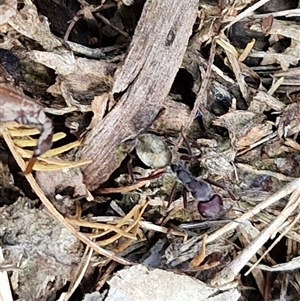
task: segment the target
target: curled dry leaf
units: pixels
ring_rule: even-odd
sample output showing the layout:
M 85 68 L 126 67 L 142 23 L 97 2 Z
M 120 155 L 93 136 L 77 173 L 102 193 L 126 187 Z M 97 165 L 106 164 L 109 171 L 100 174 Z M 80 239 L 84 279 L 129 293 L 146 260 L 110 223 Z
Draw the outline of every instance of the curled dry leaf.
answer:
M 49 87 L 47 91 L 55 96 L 62 95 L 68 107 L 59 110 L 52 108 L 47 111 L 59 115 L 79 110 L 79 111 L 84 112 L 91 111 L 90 104 L 94 97 L 101 95 L 109 90 L 112 85 L 112 75 L 116 67 L 116 64 L 110 62 L 75 57 L 73 52 L 59 49 L 59 52 L 49 52 L 33 50 L 30 54 L 31 58 L 36 62 L 44 65 L 54 70 L 59 75 L 56 80 L 56 83 Z
M 276 36 L 277 40 L 281 39 L 283 37 L 290 38 L 291 42 L 290 46 L 285 49 L 282 53 L 279 53 L 272 48 L 270 48 L 267 52 L 263 52 L 263 59 L 260 65 L 266 65 L 279 64 L 284 71 L 288 70 L 289 66 L 292 65 L 296 66 L 299 60 L 300 40 L 300 27 L 298 23 L 287 20 L 278 20 L 274 18 L 268 26 L 268 34 L 271 35 Z M 254 30 L 261 32 L 262 30 L 261 25 L 254 25 L 249 29 Z
M 136 152 L 139 158 L 143 163 L 152 168 L 156 169 L 165 167 L 170 164 L 172 157 L 171 152 L 167 145 L 165 141 L 158 137 L 152 134 L 142 134 L 137 137 L 136 146 Z
M 202 154 L 200 160 L 202 168 L 203 166 L 207 170 L 209 174 L 214 176 L 221 177 L 227 179 L 231 179 L 234 172 L 233 165 L 230 163 L 234 161 L 235 155 L 235 151 L 231 148 L 225 149 L 221 146 L 217 147 L 210 147 L 202 148 Z
M 229 132 L 233 132 L 237 133 L 241 131 L 254 117 L 255 119 L 255 114 L 252 112 L 239 110 L 235 110 L 227 113 L 217 118 L 214 122 L 215 125 L 227 128 Z
M 286 105 L 274 97 L 270 95 L 263 91 L 259 91 L 253 98 L 248 109 L 249 111 L 254 112 L 261 114 L 265 111 L 275 110 L 280 112 L 284 109 Z
M 51 50 L 57 47 L 61 46 L 61 42 L 52 34 L 49 27 L 49 23 L 47 22 L 46 18 L 38 14 L 36 7 L 30 0 L 24 1 L 24 7 L 18 11 L 13 17 L 9 19 L 8 24 L 18 32 L 27 37 L 37 42 L 44 47 L 43 48 L 47 50 Z
M 230 112 L 220 117 L 216 120 L 214 122 L 215 125 L 224 127 L 228 129 L 230 136 L 233 141 L 235 146 L 239 149 L 245 148 L 253 144 L 269 134 L 273 133 L 272 132 L 272 124 L 270 123 L 264 122 L 265 117 L 263 115 L 254 113 L 249 111 L 235 110 L 237 111 Z
M 177 100 L 177 95 L 168 95 L 164 101 L 162 108 L 163 108 L 151 126 L 151 131 L 155 133 L 165 135 L 169 133 L 180 132 L 186 123 L 190 115 L 190 108 L 186 105 Z
M 273 21 L 274 19 L 272 15 L 269 15 L 269 16 L 263 19 L 262 22 L 262 32 L 266 35 L 267 35 L 271 32 L 270 31 L 272 28 Z
M 94 115 L 89 126 L 89 128 L 93 128 L 98 121 L 102 119 L 103 119 L 107 106 L 109 99 L 109 93 L 103 93 L 103 94 L 99 96 L 95 96 L 91 104 L 91 109 L 94 114 Z

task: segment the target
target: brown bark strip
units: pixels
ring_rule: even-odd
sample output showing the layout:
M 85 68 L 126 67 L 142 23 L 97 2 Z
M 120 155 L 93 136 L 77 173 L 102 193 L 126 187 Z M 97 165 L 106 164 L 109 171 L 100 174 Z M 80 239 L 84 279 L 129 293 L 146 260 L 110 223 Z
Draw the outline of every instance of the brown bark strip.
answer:
M 99 121 L 91 131 L 80 154 L 82 158 L 89 158 L 93 160 L 91 164 L 83 168 L 85 183 L 89 189 L 93 190 L 106 180 L 115 169 L 119 167 L 127 152 L 133 148 L 132 144 L 128 146 L 122 142 L 129 138 L 134 138 L 149 127 L 157 115 L 170 89 L 177 72 L 181 64 L 196 17 L 198 0 L 183 1 L 179 0 L 148 0 L 145 5 L 124 63 L 116 72 L 112 93 L 121 93 L 122 95 L 116 106 L 104 119 Z

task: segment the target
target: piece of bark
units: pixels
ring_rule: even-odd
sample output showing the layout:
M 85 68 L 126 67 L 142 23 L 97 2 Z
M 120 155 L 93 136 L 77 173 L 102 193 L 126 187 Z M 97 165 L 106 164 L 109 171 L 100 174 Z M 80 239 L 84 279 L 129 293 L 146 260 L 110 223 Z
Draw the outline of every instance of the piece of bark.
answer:
M 153 123 L 150 128 L 151 132 L 153 132 L 162 135 L 167 135 L 171 134 L 175 132 L 179 133 L 182 129 L 188 120 L 191 112 L 190 108 L 186 105 L 180 102 L 174 101 L 171 96 L 167 96 L 163 103 L 162 108 L 163 109 L 162 113 L 159 113 L 159 117 L 157 117 Z
M 128 152 L 134 147 L 134 143 L 124 143 L 124 140 L 134 139 L 139 134 L 146 131 L 159 112 L 181 64 L 196 17 L 198 0 L 185 1 L 177 0 L 148 0 L 145 5 L 124 63 L 116 72 L 112 93 L 118 93 L 121 97 L 117 104 L 103 120 L 99 120 L 88 136 L 81 151 L 81 157 L 92 159 L 92 163 L 83 168 L 84 180 L 89 190 L 93 190 L 106 181 L 113 171 L 118 168 Z

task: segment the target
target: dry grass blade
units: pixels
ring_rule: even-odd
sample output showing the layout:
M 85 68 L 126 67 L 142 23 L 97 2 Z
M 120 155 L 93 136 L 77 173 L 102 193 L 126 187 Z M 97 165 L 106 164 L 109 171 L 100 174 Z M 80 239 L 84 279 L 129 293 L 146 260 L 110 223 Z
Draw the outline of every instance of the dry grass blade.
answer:
M 265 143 L 265 142 L 270 140 L 276 137 L 277 135 L 277 133 L 273 133 L 265 137 L 253 144 L 252 144 L 247 148 L 238 152 L 236 155 L 237 156 L 243 155 L 243 154 L 247 153 L 247 152 L 261 144 Z
M 247 86 L 244 80 L 243 70 L 242 70 L 241 66 L 241 62 L 238 61 L 238 54 L 237 52 L 237 56 L 231 48 L 235 49 L 230 43 L 226 41 L 226 37 L 224 36 L 222 40 L 221 38 L 218 42 L 223 41 L 223 44 L 220 44 L 223 48 L 233 71 L 237 82 L 240 88 L 240 90 L 242 94 L 246 101 L 247 101 L 249 97 L 248 92 Z
M 242 170 L 253 173 L 253 174 L 262 175 L 268 175 L 272 177 L 277 178 L 279 181 L 288 182 L 295 180 L 295 178 L 283 175 L 283 174 L 266 170 L 259 170 L 255 168 L 250 165 L 245 164 L 241 163 L 235 163 L 236 167 Z
M 219 45 L 227 52 L 231 54 L 237 59 L 239 58 L 239 54 L 237 50 L 236 50 L 234 46 L 233 46 L 227 41 L 223 38 L 218 38 L 216 41 L 218 45 Z
M 100 230 L 105 230 L 108 232 L 105 234 L 108 234 L 112 232 L 118 233 L 121 237 L 122 236 L 132 239 L 136 239 L 137 238 L 130 233 L 129 233 L 113 225 L 96 223 L 80 220 L 69 218 L 65 217 L 66 221 L 70 223 L 72 225 L 78 227 L 85 227 Z
M 143 211 L 139 213 L 137 211 L 134 216 L 134 222 L 132 225 L 132 231 L 135 236 L 137 236 L 138 231 L 139 227 L 139 223 L 138 223 L 141 218 Z M 123 242 L 121 242 L 118 246 L 113 249 L 114 252 L 119 253 L 125 250 L 130 246 L 132 241 L 131 239 L 128 239 Z M 145 206 L 144 208 L 146 208 Z
M 271 0 L 261 0 L 259 1 L 248 8 L 246 9 L 238 15 L 227 25 L 223 28 L 223 32 L 232 26 L 232 25 L 246 17 L 252 15 L 252 13 L 260 7 L 264 5 L 265 4 Z
M 169 228 L 154 224 L 148 221 L 140 220 L 139 225 L 146 230 L 158 232 L 166 234 L 171 234 L 175 236 L 180 236 L 184 238 L 185 241 L 187 239 L 187 235 L 185 232 Z M 99 217 L 94 217 L 91 219 L 95 221 L 110 222 L 115 222 L 120 220 L 122 218 L 116 217 L 112 217 L 103 216 Z M 93 234 L 88 237 L 92 238 L 98 238 L 99 234 Z M 134 223 L 134 219 L 132 219 L 128 220 L 129 225 L 130 224 Z M 102 236 L 102 234 L 100 234 L 100 236 Z
M 8 127 L 6 123 L 6 127 L 9 131 L 11 137 L 24 137 L 28 136 L 39 135 L 40 133 L 40 131 L 36 128 L 16 128 L 14 125 L 13 127 L 9 126 Z M 21 141 L 27 141 L 28 144 L 20 145 L 21 147 L 30 146 L 34 147 L 37 143 L 37 140 L 35 139 L 29 138 L 31 139 L 23 139 L 21 140 L 17 139 L 13 139 L 15 143 L 15 144 L 19 146 L 16 142 Z M 53 134 L 52 141 L 55 142 L 60 140 L 66 137 L 66 133 L 60 132 L 58 133 Z
M 239 226 L 241 222 L 247 221 L 260 212 L 264 209 L 270 206 L 274 203 L 285 197 L 300 187 L 300 180 L 299 178 L 291 182 L 286 185 L 280 190 L 263 202 L 260 203 L 256 206 L 247 212 L 242 215 L 234 221 L 229 223 L 223 227 L 207 237 L 207 242 L 208 243 L 212 242 L 220 237 L 221 237 L 226 233 L 235 229 Z
M 111 244 L 116 241 L 122 237 L 126 237 L 130 240 L 128 241 L 131 242 L 131 240 L 136 240 L 136 234 L 142 214 L 143 214 L 148 204 L 148 201 L 144 206 L 138 205 L 134 206 L 132 210 L 116 224 L 115 228 L 119 229 L 127 224 L 129 224 L 129 226 L 122 231 L 128 235 L 123 235 L 120 230 L 119 232 L 115 231 L 118 234 L 116 234 L 109 238 L 98 242 L 96 243 L 101 246 L 105 246 Z M 89 237 L 96 238 L 102 237 L 108 235 L 111 231 L 108 230 L 101 233 L 100 233 L 93 234 Z M 132 230 L 133 234 L 128 232 Z M 131 222 L 132 220 L 133 218 L 133 222 Z
M 188 130 L 189 130 L 198 111 L 199 110 L 202 115 L 204 120 L 208 123 L 210 123 L 210 121 L 209 112 L 207 111 L 205 101 L 206 103 L 206 97 L 207 89 L 210 79 L 210 77 L 212 70 L 213 63 L 216 51 L 216 39 L 213 39 L 211 44 L 210 55 L 208 60 L 207 67 L 204 78 L 202 82 L 201 87 L 196 99 L 192 110 L 190 114 L 190 116 L 185 125 L 181 135 L 177 142 L 174 146 L 172 150 L 172 155 L 174 156 L 183 142 L 184 140 L 184 136 L 187 135 Z
M 253 269 L 257 267 L 257 266 L 260 262 L 273 248 L 290 230 L 294 227 L 299 220 L 300 218 L 300 212 L 295 219 L 293 221 L 276 239 L 272 244 L 264 253 L 259 259 L 245 274 L 247 276 Z M 300 202 L 300 201 L 298 202 L 299 204 Z
M 280 77 L 277 81 L 274 81 L 271 87 L 268 91 L 268 95 L 273 95 L 278 88 L 284 83 L 284 77 Z
M 286 10 L 281 11 L 271 12 L 263 14 L 255 14 L 254 17 L 257 18 L 265 18 L 271 15 L 274 17 L 280 17 L 282 16 L 286 18 L 291 17 L 300 16 L 300 9 L 298 8 L 294 9 Z
M 76 141 L 71 143 L 70 143 L 57 148 L 51 149 L 42 155 L 41 154 L 41 158 L 45 158 L 55 156 L 63 153 L 68 151 L 72 149 L 80 146 L 82 144 L 78 141 Z
M 117 256 L 113 253 L 100 247 L 95 243 L 89 239 L 83 234 L 77 231 L 73 226 L 68 223 L 65 219 L 56 209 L 45 195 L 35 180 L 32 174 L 24 174 L 31 187 L 45 206 L 56 220 L 57 220 L 75 236 L 85 244 L 92 248 L 93 250 L 106 257 L 113 260 L 125 265 L 129 265 L 131 263 L 126 260 Z M 25 170 L 26 166 L 24 161 L 19 155 L 16 150 L 12 140 L 7 129 L 3 130 L 3 137 L 9 148 L 14 158 L 21 169 L 21 170 Z
M 20 148 L 16 148 L 23 158 L 31 158 L 33 155 L 33 151 L 22 149 L 25 147 L 34 147 L 38 144 L 36 139 L 29 138 L 31 139 L 13 139 L 14 144 Z M 81 145 L 79 141 L 75 141 L 75 142 L 70 143 L 58 148 L 52 149 L 44 153 L 39 157 L 41 157 L 45 158 L 54 156 L 63 153 Z M 64 133 L 58 133 L 53 135 L 54 139 L 51 140 L 54 142 L 62 139 L 67 135 Z M 21 137 L 21 133 L 20 135 L 18 135 L 18 131 L 14 131 L 13 135 Z M 9 130 L 9 134 L 11 134 L 11 130 Z
M 73 168 L 83 166 L 91 163 L 91 160 L 87 160 L 85 159 L 72 162 L 73 161 L 64 161 L 59 159 L 51 158 L 48 159 L 40 158 L 40 161 L 44 161 L 42 162 L 37 161 L 34 165 L 32 170 L 39 171 L 44 171 L 59 170 L 67 168 Z
M 249 54 L 253 48 L 255 44 L 255 39 L 252 39 L 246 46 L 242 53 L 239 57 L 238 60 L 241 62 L 245 61 Z

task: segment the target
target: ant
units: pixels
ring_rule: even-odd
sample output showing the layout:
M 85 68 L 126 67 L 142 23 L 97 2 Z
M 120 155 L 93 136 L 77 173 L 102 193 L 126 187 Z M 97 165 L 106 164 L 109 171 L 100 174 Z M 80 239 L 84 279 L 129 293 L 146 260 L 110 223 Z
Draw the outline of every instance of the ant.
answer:
M 197 207 L 199 212 L 203 217 L 208 218 L 214 218 L 220 216 L 223 211 L 223 201 L 221 197 L 217 194 L 213 194 L 211 187 L 207 182 L 201 179 L 198 179 L 192 175 L 185 165 L 184 165 L 183 161 L 179 161 L 179 163 L 171 165 L 171 169 L 175 172 L 177 177 L 181 182 L 184 186 L 187 191 L 191 192 L 192 196 L 198 203 Z

